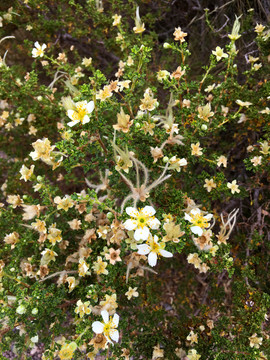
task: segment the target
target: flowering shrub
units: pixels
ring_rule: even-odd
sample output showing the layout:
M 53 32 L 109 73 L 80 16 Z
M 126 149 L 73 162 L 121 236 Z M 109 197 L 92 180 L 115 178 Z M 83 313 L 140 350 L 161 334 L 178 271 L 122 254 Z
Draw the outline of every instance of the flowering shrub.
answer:
M 158 44 L 154 16 L 142 11 L 134 1 L 86 1 L 84 6 L 78 1 L 48 1 L 24 0 L 1 13 L 1 41 L 5 49 L 0 58 L 0 144 L 1 185 L 0 222 L 1 227 L 0 274 L 0 349 L 4 359 L 11 350 L 15 358 L 28 359 L 40 346 L 43 359 L 130 359 L 267 359 L 270 355 L 270 345 L 267 313 L 270 307 L 269 276 L 270 247 L 269 242 L 269 85 L 268 81 L 270 32 L 263 24 L 250 24 L 248 32 L 240 27 L 246 25 L 240 15 L 222 27 L 224 40 L 210 52 L 208 64 L 196 76 L 193 72 L 192 54 L 189 47 L 189 33 L 177 24 L 164 44 Z M 238 63 L 244 61 L 237 46 L 242 37 L 252 38 L 256 50 L 246 54 L 247 64 L 239 70 Z M 24 40 L 18 46 L 19 29 Z M 110 59 L 104 64 L 99 60 L 104 56 Z M 206 22 L 212 27 L 206 10 Z M 31 22 L 34 13 L 39 20 Z

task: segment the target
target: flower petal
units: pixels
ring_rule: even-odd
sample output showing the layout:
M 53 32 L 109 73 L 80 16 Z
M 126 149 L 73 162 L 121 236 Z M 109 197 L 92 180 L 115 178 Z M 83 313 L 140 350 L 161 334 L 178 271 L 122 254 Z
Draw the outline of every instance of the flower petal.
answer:
M 111 329 L 109 332 L 109 334 L 110 338 L 116 342 L 120 341 L 119 340 L 119 331 L 116 329 Z
M 158 229 L 161 223 L 160 222 L 157 218 L 153 218 L 155 219 L 149 219 L 147 222 L 147 223 L 150 227 L 152 229 Z
M 197 236 L 201 236 L 203 234 L 203 230 L 198 226 L 193 226 L 190 228 L 193 233 L 199 235 Z
M 109 314 L 107 310 L 103 310 L 102 312 L 101 310 L 101 315 L 103 319 L 104 322 L 107 323 L 109 322 Z
M 211 219 L 213 216 L 213 214 L 206 214 L 208 215 L 204 216 L 205 219 L 210 220 L 211 220 Z
M 148 227 L 144 226 L 143 228 L 136 229 L 134 235 L 135 240 L 147 240 L 149 236 L 149 234 L 150 232 Z
M 144 214 L 142 215 L 148 216 L 152 216 L 156 213 L 155 209 L 151 206 L 146 206 L 140 211 Z
M 102 333 L 104 328 L 104 323 L 103 325 L 100 321 L 96 321 L 92 324 L 92 328 L 93 332 L 97 333 L 95 334 L 100 334 Z
M 127 207 L 126 210 L 126 212 L 129 216 L 134 217 L 135 217 L 135 218 L 139 216 L 139 213 L 137 209 L 133 207 Z
M 170 252 L 165 250 L 161 250 L 159 251 L 162 256 L 168 258 L 173 257 L 173 254 Z
M 116 327 L 118 327 L 119 321 L 119 315 L 115 313 L 113 317 L 113 323 L 114 323 Z
M 188 215 L 186 212 L 185 215 L 184 219 L 189 221 L 190 223 L 192 220 L 193 219 L 189 216 L 191 215 Z
M 84 124 L 88 123 L 90 120 L 89 116 L 87 115 L 85 115 L 82 122 Z
M 199 208 L 195 208 L 190 211 L 190 212 L 192 215 L 196 215 L 201 213 L 201 210 Z
M 150 250 L 150 247 L 146 244 L 140 244 L 142 245 L 137 245 L 138 250 L 138 254 L 142 255 L 146 255 L 149 254 Z
M 72 127 L 78 123 L 79 123 L 79 120 L 74 120 L 72 121 L 67 123 L 68 126 Z
M 133 230 L 135 230 L 137 226 L 137 224 L 136 220 L 135 220 L 130 219 L 126 220 L 124 224 L 123 224 L 125 228 L 126 229 L 130 231 Z
M 148 261 L 149 265 L 153 267 L 154 266 L 156 265 L 157 261 L 157 253 L 153 252 L 150 252 L 149 256 L 148 254 Z
M 94 109 L 94 102 L 93 101 L 89 101 L 91 102 L 87 103 L 86 108 L 89 115 Z
M 73 116 L 75 112 L 74 110 L 70 109 L 67 111 L 67 115 L 72 121 L 73 119 L 74 121 Z

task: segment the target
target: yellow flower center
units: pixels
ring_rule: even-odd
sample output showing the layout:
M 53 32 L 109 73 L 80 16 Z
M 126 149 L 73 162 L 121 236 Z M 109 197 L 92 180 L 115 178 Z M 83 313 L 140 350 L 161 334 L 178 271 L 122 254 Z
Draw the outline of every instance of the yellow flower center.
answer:
M 110 332 L 111 330 L 116 328 L 116 326 L 113 321 L 113 319 L 109 319 L 111 320 L 108 323 L 104 324 L 104 326 L 103 331 L 105 336 L 110 337 Z
M 208 220 L 204 218 L 204 216 L 200 214 L 195 214 L 197 215 L 192 215 L 192 224 L 195 226 L 199 226 L 201 228 L 207 228 L 209 225 Z

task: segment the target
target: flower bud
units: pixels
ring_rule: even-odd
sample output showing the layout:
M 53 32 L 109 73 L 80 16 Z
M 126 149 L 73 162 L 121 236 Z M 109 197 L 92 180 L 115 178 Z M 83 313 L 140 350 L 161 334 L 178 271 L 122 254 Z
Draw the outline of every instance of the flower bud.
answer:
M 164 50 L 165 49 L 168 49 L 172 47 L 169 43 L 165 42 L 163 45 Z
M 169 159 L 166 155 L 165 157 L 162 158 L 164 159 L 162 159 L 164 163 L 166 163 L 170 160 Z
M 201 127 L 201 129 L 205 131 L 206 129 L 207 131 L 207 127 L 208 128 L 206 124 L 203 124 Z

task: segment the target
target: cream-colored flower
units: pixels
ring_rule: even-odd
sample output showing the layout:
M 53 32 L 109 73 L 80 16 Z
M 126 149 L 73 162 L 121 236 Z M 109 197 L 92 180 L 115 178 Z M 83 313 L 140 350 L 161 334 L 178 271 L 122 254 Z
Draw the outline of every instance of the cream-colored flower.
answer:
M 77 219 L 72 219 L 74 220 L 70 221 L 67 222 L 72 230 L 77 230 L 81 229 L 81 220 Z
M 113 21 L 114 20 L 112 25 L 115 26 L 116 26 L 120 25 L 122 16 L 117 14 L 116 14 L 112 16 Z
M 151 234 L 149 236 L 146 244 L 143 244 L 137 245 L 138 251 L 137 251 L 139 255 L 148 255 L 148 263 L 151 267 L 156 266 L 157 262 L 158 256 L 166 257 L 167 258 L 173 257 L 173 254 L 165 250 L 165 243 L 163 242 L 158 242 L 158 238 L 155 234 L 153 238 Z
M 183 70 L 181 66 L 178 66 L 176 70 L 176 71 L 173 72 L 170 76 L 171 79 L 175 78 L 176 80 L 180 80 L 181 78 L 185 73 L 185 69 L 184 68 Z
M 20 195 L 8 195 L 7 198 L 7 202 L 12 205 L 12 206 L 14 209 L 23 204 L 23 199 L 21 199 Z
M 94 272 L 98 275 L 102 274 L 106 275 L 108 274 L 108 270 L 106 269 L 107 265 L 107 262 L 103 262 L 102 259 L 102 257 L 98 256 L 97 260 L 98 261 L 94 262 L 92 269 L 93 267 Z
M 3 240 L 4 240 L 5 243 L 11 245 L 11 249 L 13 249 L 14 248 L 16 243 L 18 242 L 19 238 L 19 234 L 16 232 L 11 232 L 13 233 L 6 234 Z M 0 277 L 1 279 L 1 275 Z
M 78 281 L 74 278 L 76 277 L 68 277 L 67 276 L 66 281 L 68 284 L 69 289 L 69 293 L 73 291 L 73 290 L 76 286 L 77 284 L 78 286 Z
M 54 203 L 58 204 L 57 205 L 57 209 L 59 210 L 63 209 L 63 210 L 67 211 L 74 206 L 74 202 L 73 201 L 70 197 L 69 195 L 65 195 L 64 198 L 61 199 L 60 196 L 56 196 L 54 199 Z
M 120 113 L 117 114 L 117 124 L 113 125 L 113 127 L 115 130 L 122 131 L 125 133 L 127 133 L 128 132 L 130 127 L 133 123 L 133 120 L 130 121 L 130 116 L 126 114 L 125 113 L 122 107 Z
M 164 356 L 164 350 L 160 348 L 160 347 L 159 343 L 158 345 L 154 346 L 153 350 L 152 359 L 153 360 L 157 359 L 165 357 Z
M 176 158 L 176 156 L 173 156 L 173 157 L 169 159 L 169 164 L 171 165 L 167 168 L 171 170 L 177 170 L 175 171 L 180 172 L 181 168 L 182 167 L 187 165 L 187 160 L 185 158 L 179 159 L 181 158 Z
M 193 332 L 193 329 L 189 334 L 186 339 L 191 343 L 191 345 L 195 343 L 198 343 L 198 336 L 197 334 Z
M 244 107 L 249 107 L 250 105 L 254 105 L 250 102 L 246 102 L 248 101 L 244 102 L 238 99 L 237 101 L 236 99 L 236 102 L 239 106 Z
M 181 28 L 182 27 L 177 27 L 179 28 L 175 28 L 175 30 L 173 34 L 174 36 L 174 40 L 176 41 L 180 41 L 182 43 L 186 40 L 184 39 L 188 34 L 182 31 Z
M 101 334 L 103 333 L 106 338 L 108 342 L 112 343 L 112 340 L 116 342 L 120 341 L 119 340 L 119 333 L 117 329 L 119 322 L 119 318 L 118 314 L 115 313 L 113 317 L 109 317 L 109 313 L 105 310 L 104 309 L 101 313 L 102 319 L 103 317 L 103 322 L 97 321 L 95 321 L 92 325 L 92 330 L 97 334 Z
M 200 142 L 195 143 L 197 144 L 191 144 L 191 146 L 192 152 L 191 150 L 191 155 L 197 156 L 201 156 L 203 154 L 201 150 L 203 149 L 200 146 Z
M 106 101 L 105 100 L 113 95 L 111 88 L 109 85 L 107 85 L 97 93 L 96 98 L 102 101 Z
M 208 229 L 210 225 L 209 221 L 213 218 L 212 214 L 203 215 L 205 214 L 198 208 L 194 208 L 188 213 L 190 214 L 185 213 L 185 215 L 184 219 L 188 221 L 192 224 L 191 228 L 190 228 L 193 233 L 199 236 L 202 236 L 204 229 Z
M 206 191 L 211 192 L 211 190 L 217 186 L 213 179 L 205 179 L 205 182 L 204 187 L 208 190 Z
M 54 245 L 57 243 L 55 242 L 61 242 L 62 240 L 62 235 L 61 237 L 62 231 L 56 228 L 56 223 L 52 223 L 54 224 L 51 224 L 48 230 L 48 237 L 47 237 L 50 242 Z
M 61 360 L 71 360 L 75 351 L 77 348 L 77 344 L 74 342 L 72 342 L 68 344 L 64 344 L 61 349 L 58 355 L 60 359 Z
M 105 294 L 105 300 L 100 301 L 101 310 L 107 310 L 110 316 L 111 315 L 115 313 L 118 306 L 117 301 L 117 296 L 115 293 L 111 295 Z
M 42 257 L 40 263 L 42 266 L 45 265 L 49 264 L 51 261 L 55 261 L 57 259 L 54 257 L 58 256 L 58 254 L 52 250 L 47 248 L 45 248 L 41 253 Z
M 31 177 L 33 173 L 35 165 L 31 165 L 31 166 L 32 167 L 28 168 L 24 165 L 23 164 L 20 170 L 21 175 L 23 175 L 19 178 L 22 179 L 25 181 L 25 182 L 29 180 Z
M 30 155 L 34 161 L 40 159 L 46 163 L 50 165 L 52 162 L 51 157 L 51 153 L 55 147 L 53 144 L 53 147 L 47 137 L 42 139 L 43 140 L 39 139 L 36 142 L 32 143 L 32 145 L 35 151 L 30 153 Z
M 46 225 L 45 221 L 38 219 L 37 218 L 36 222 L 32 222 L 31 224 L 32 228 L 39 232 L 41 234 L 46 234 L 47 232 Z
M 254 31 L 258 34 L 261 34 L 264 30 L 265 28 L 266 27 L 261 24 L 256 24 L 255 29 Z
M 251 161 L 254 167 L 255 166 L 261 165 L 262 156 L 256 156 L 252 158 Z
M 145 31 L 145 27 L 144 23 L 142 23 L 139 13 L 139 8 L 137 5 L 136 14 L 135 23 L 135 27 L 133 27 L 133 31 L 136 33 L 141 33 Z
M 35 48 L 33 48 L 32 53 L 32 57 L 36 58 L 37 57 L 43 57 L 44 55 L 44 51 L 46 48 L 47 47 L 46 44 L 44 44 L 40 45 L 39 42 L 36 41 L 34 44 Z
M 133 288 L 131 287 L 130 286 L 128 290 L 125 294 L 127 297 L 129 301 L 132 297 L 138 297 L 139 295 L 139 293 L 137 291 L 137 287 Z
M 262 343 L 263 339 L 262 337 L 257 337 L 257 335 L 255 332 L 250 338 L 249 336 L 250 346 L 252 349 L 253 347 L 257 349 L 259 349 L 259 347 Z
M 147 240 L 149 236 L 150 232 L 149 227 L 152 229 L 158 229 L 160 224 L 160 220 L 156 219 L 154 215 L 156 211 L 152 206 L 146 206 L 138 211 L 135 207 L 126 207 L 126 213 L 132 218 L 125 221 L 124 225 L 125 229 L 130 231 L 135 230 L 134 237 L 137 240 Z
M 84 302 L 84 303 L 80 300 L 78 300 L 76 304 L 77 306 L 74 311 L 75 311 L 76 314 L 80 314 L 79 315 L 81 319 L 85 314 L 87 315 L 91 313 L 91 309 L 89 308 L 90 302 L 91 301 Z
M 190 360 L 199 360 L 201 358 L 201 354 L 200 356 L 195 349 L 192 349 L 188 351 L 187 359 Z
M 198 117 L 203 120 L 207 122 L 209 122 L 209 117 L 212 117 L 214 114 L 215 113 L 211 111 L 211 105 L 212 104 L 208 103 L 207 104 L 203 106 L 199 106 L 198 109 Z
M 161 70 L 157 72 L 157 77 L 158 81 L 159 81 L 163 82 L 162 81 L 170 76 L 170 73 L 166 70 Z
M 231 192 L 233 195 L 236 191 L 236 193 L 240 193 L 239 185 L 237 185 L 236 180 L 233 180 L 230 184 L 228 181 L 227 186 L 231 191 Z
M 84 124 L 88 123 L 90 120 L 89 115 L 94 109 L 94 102 L 92 101 L 91 100 L 88 104 L 87 101 L 85 101 L 75 102 L 72 109 L 68 109 L 67 113 L 68 117 L 73 121 L 67 123 L 68 126 L 72 127 L 77 124 L 79 123 Z
M 202 235 L 197 238 L 193 238 L 193 240 L 195 244 L 200 250 L 204 251 L 208 251 L 208 249 L 211 253 L 211 248 L 213 247 L 212 238 L 213 234 L 211 230 L 210 229 L 208 230 L 204 230 Z
M 161 148 L 155 147 L 156 148 L 151 147 L 151 154 L 154 160 L 154 163 L 156 163 L 158 159 L 163 157 L 164 156 Z
M 78 272 L 79 276 L 84 277 L 85 275 L 89 275 L 90 274 L 88 270 L 89 270 L 89 266 L 88 265 L 84 259 L 80 259 L 79 262 L 78 268 Z
M 85 67 L 89 67 L 92 63 L 92 58 L 91 57 L 89 58 L 84 57 L 82 61 L 82 65 L 87 66 Z
M 262 153 L 264 155 L 268 155 L 269 153 L 270 147 L 268 143 L 269 142 L 265 140 L 265 141 L 260 143 L 261 147 L 260 153 Z
M 215 51 L 212 51 L 212 55 L 213 53 L 216 57 L 217 61 L 219 61 L 223 58 L 228 58 L 228 54 L 224 53 L 222 48 L 221 48 L 218 46 L 217 46 Z
M 152 91 L 148 88 L 149 89 L 146 89 L 144 94 L 144 98 L 139 101 L 141 101 L 140 110 L 144 111 L 146 110 L 151 111 L 155 109 L 157 104 L 157 99 L 154 98 L 153 95 Z
M 226 169 L 227 165 L 227 158 L 223 155 L 221 155 L 217 160 L 217 166 L 221 167 L 219 166 L 223 165 Z

